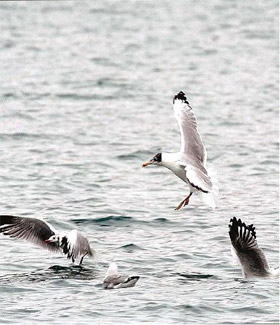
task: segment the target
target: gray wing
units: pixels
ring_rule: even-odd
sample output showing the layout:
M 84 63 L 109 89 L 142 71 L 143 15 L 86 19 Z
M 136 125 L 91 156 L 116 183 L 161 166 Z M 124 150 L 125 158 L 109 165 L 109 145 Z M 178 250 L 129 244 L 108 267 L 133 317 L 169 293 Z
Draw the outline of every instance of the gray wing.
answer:
M 267 261 L 263 252 L 258 246 L 256 239 L 255 226 L 254 228 L 252 224 L 248 226 L 239 219 L 237 220 L 234 216 L 234 218 L 230 220 L 229 228 L 230 228 L 229 234 L 231 241 L 233 247 L 239 260 L 242 267 L 243 271 L 245 277 L 260 276 L 267 276 L 269 273 L 269 267 Z
M 188 164 L 180 163 L 185 166 L 186 176 L 190 184 L 195 188 L 205 193 L 208 193 L 212 191 L 213 185 L 211 181 L 211 178 L 207 175 L 207 171 L 203 168 L 203 169 L 192 166 L 193 165 Z
M 17 238 L 24 239 L 34 244 L 42 247 L 46 249 L 54 251 L 58 251 L 59 249 L 58 245 L 54 243 L 45 243 L 44 241 L 56 233 L 44 222 L 38 219 L 34 218 L 30 218 L 20 217 L 8 215 L 0 215 L 0 233 L 3 233 L 3 235 L 7 235 L 13 238 Z
M 76 230 L 72 230 L 68 235 L 64 237 L 66 239 L 62 239 L 63 249 L 64 254 L 67 254 L 70 259 L 70 257 L 74 260 L 78 258 L 78 257 L 85 256 L 93 257 L 94 255 L 94 250 L 91 248 L 87 238 L 81 233 Z M 65 243 L 63 243 L 63 240 L 65 240 Z
M 122 283 L 127 279 L 125 278 L 127 277 L 116 274 L 117 275 L 110 275 L 105 278 L 103 282 L 103 288 L 106 289 L 111 289 L 118 285 Z
M 197 123 L 196 118 L 192 109 L 190 105 L 178 99 L 174 100 L 173 108 L 175 117 L 178 123 L 181 134 L 181 138 L 180 159 L 181 161 L 192 165 L 196 167 L 204 166 L 207 158 L 206 150 L 203 144 L 197 128 Z

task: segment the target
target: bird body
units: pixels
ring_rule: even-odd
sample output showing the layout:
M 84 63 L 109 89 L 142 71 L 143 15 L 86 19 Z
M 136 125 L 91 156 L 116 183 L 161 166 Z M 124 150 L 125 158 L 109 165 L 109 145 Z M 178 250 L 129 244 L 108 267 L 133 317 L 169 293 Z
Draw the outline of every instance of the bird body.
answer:
M 29 218 L 7 215 L 0 215 L 0 233 L 10 236 L 12 238 L 17 238 L 24 239 L 43 248 L 56 252 L 60 251 L 65 254 L 67 258 L 71 258 L 73 262 L 80 259 L 80 264 L 82 264 L 83 259 L 86 255 L 90 257 L 94 257 L 94 250 L 91 248 L 87 239 L 83 234 L 76 230 L 72 230 L 67 234 L 58 233 L 52 226 L 45 222 L 36 218 Z
M 185 182 L 188 183 L 184 166 L 183 166 L 179 163 L 180 161 L 180 153 L 162 153 L 162 165 L 170 170 L 177 176 Z
M 108 269 L 105 277 L 103 281 L 103 288 L 106 289 L 114 289 L 123 288 L 134 287 L 140 277 L 138 276 L 133 276 L 129 277 L 120 275 L 118 272 L 118 267 L 116 263 L 111 263 Z
M 178 206 L 175 210 L 179 210 L 183 206 L 188 204 L 190 196 L 194 193 L 198 193 L 203 202 L 214 209 L 216 206 L 215 199 L 218 193 L 218 189 L 216 184 L 214 184 L 206 169 L 207 154 L 199 133 L 197 127 L 197 122 L 192 108 L 187 100 L 186 95 L 181 91 L 173 98 L 173 108 L 175 117 L 178 123 L 181 135 L 181 144 L 180 151 L 176 153 L 166 153 L 164 152 L 156 154 L 151 160 L 143 164 L 142 166 L 154 165 L 163 166 L 169 169 L 182 180 L 189 185 L 190 193 Z

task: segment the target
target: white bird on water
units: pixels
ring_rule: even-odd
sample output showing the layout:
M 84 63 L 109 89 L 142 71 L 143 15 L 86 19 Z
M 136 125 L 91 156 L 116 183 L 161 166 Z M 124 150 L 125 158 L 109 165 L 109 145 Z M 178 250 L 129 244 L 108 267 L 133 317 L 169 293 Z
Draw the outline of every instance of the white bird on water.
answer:
M 177 206 L 175 210 L 179 210 L 181 207 L 189 204 L 189 200 L 193 193 L 198 193 L 203 202 L 214 209 L 216 206 L 215 199 L 218 194 L 218 190 L 217 185 L 213 183 L 206 169 L 207 154 L 199 133 L 198 133 L 196 117 L 191 106 L 190 105 L 184 92 L 181 91 L 173 97 L 173 110 L 179 126 L 181 134 L 181 145 L 180 152 L 174 153 L 157 153 L 152 159 L 147 162 L 143 163 L 142 167 L 145 167 L 149 165 L 156 165 L 163 166 L 169 169 L 177 176 L 189 185 L 190 192 L 188 196 Z
M 252 224 L 248 226 L 243 222 L 239 218 L 238 221 L 235 217 L 230 220 L 229 229 L 229 234 L 233 250 L 232 251 L 233 255 L 237 257 L 242 268 L 242 272 L 245 278 L 262 277 L 279 276 L 279 269 L 273 269 L 269 268 L 266 258 L 263 252 L 259 247 L 256 240 L 256 235 L 255 228 Z
M 140 277 L 138 276 L 124 276 L 120 275 L 118 271 L 118 267 L 116 263 L 111 263 L 108 269 L 105 277 L 103 281 L 103 288 L 106 289 L 114 289 L 123 288 L 134 287 Z
M 90 246 L 86 237 L 75 229 L 66 234 L 59 234 L 52 226 L 41 220 L 34 218 L 30 218 L 7 215 L 0 215 L 0 232 L 13 238 L 21 238 L 40 246 L 51 251 L 57 252 L 60 251 L 65 254 L 67 258 L 71 258 L 73 263 L 77 260 L 80 260 L 79 265 L 81 265 L 84 257 L 86 256 L 93 257 L 95 252 Z

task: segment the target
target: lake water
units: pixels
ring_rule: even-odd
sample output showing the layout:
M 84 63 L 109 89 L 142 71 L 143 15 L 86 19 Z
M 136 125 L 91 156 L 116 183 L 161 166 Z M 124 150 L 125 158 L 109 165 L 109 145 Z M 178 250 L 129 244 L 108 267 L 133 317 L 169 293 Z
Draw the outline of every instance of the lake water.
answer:
M 73 267 L 64 256 L 50 253 L 25 242 L 1 237 L 0 278 L 1 324 L 111 324 L 162 323 L 166 324 L 279 322 L 278 279 L 243 280 L 239 266 L 234 264 L 231 256 L 228 224 L 233 215 L 256 227 L 258 241 L 272 267 L 277 267 L 279 259 L 278 184 L 278 1 L 116 1 L 0 2 L 1 75 L 0 116 L 1 213 L 41 218 L 64 231 L 76 228 L 85 233 L 98 253 L 97 262 L 85 258 L 83 268 Z M 217 170 L 220 186 L 220 196 L 217 209 L 213 211 L 202 204 L 197 196 L 192 197 L 189 206 L 177 212 L 173 210 L 188 193 L 188 188 L 167 169 L 154 167 L 142 169 L 141 164 L 159 151 L 176 152 L 179 148 L 180 136 L 171 105 L 173 95 L 180 90 L 185 91 L 198 119 L 199 130 L 207 148 L 209 164 Z M 117 262 L 121 273 L 142 276 L 134 288 L 106 291 L 101 288 L 108 263 L 113 260 Z

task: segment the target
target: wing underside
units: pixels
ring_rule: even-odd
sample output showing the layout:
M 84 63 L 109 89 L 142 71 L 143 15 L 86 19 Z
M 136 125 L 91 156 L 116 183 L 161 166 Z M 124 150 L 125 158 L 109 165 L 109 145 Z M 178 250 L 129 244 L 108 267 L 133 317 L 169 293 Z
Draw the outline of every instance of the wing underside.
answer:
M 207 157 L 206 150 L 203 144 L 199 133 L 197 127 L 197 123 L 195 115 L 191 106 L 187 103 L 181 100 L 175 100 L 173 105 L 174 113 L 176 119 L 178 123 L 181 135 L 181 145 L 180 152 L 181 156 L 180 159 L 185 162 L 192 161 L 196 164 L 205 166 L 206 161 Z
M 0 233 L 1 233 L 12 238 L 24 239 L 34 244 L 42 247 L 46 249 L 54 251 L 58 251 L 59 249 L 58 245 L 54 243 L 45 243 L 45 240 L 55 234 L 53 230 L 43 221 L 35 218 L 29 218 L 21 217 L 6 215 L 0 215 Z
M 263 252 L 259 247 L 257 243 L 256 238 L 255 228 L 252 224 L 248 226 L 239 219 L 237 220 L 234 216 L 234 218 L 230 220 L 229 229 L 230 229 L 229 234 L 231 241 L 233 247 L 241 265 L 245 277 L 260 276 L 267 276 L 269 271 L 269 267 L 265 256 Z

